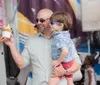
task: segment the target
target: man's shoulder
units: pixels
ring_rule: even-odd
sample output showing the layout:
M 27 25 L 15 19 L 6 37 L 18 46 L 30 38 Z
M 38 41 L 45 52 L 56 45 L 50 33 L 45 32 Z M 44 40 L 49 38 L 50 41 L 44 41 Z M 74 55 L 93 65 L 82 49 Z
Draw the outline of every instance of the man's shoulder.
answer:
M 26 45 L 31 46 L 29 45 L 33 45 L 39 42 L 40 41 L 39 36 L 39 34 L 38 33 L 30 36 L 29 36 L 26 42 Z
M 36 34 L 32 35 L 28 37 L 27 42 L 27 43 L 35 41 L 39 38 L 39 34 L 38 33 Z
M 35 34 L 29 37 L 29 39 L 35 39 L 36 38 L 37 39 L 38 38 L 40 34 L 38 33 L 36 34 Z

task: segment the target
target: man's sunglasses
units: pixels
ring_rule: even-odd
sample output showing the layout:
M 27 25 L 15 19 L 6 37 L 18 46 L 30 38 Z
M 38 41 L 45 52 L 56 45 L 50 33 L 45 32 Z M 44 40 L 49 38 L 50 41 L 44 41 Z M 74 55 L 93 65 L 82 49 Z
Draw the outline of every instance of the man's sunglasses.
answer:
M 53 21 L 51 21 L 50 24 L 52 25 L 57 24 L 61 24 L 61 22 Z
M 38 22 L 39 21 L 42 23 L 46 21 L 48 19 L 39 18 L 41 19 L 36 19 L 37 24 Z

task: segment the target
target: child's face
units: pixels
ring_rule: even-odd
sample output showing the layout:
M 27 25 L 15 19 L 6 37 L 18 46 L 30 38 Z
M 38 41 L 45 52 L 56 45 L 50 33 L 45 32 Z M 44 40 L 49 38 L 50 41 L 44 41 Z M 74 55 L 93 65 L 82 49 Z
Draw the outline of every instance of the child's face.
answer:
M 51 21 L 51 27 L 53 30 L 54 31 L 62 31 L 63 29 L 63 23 L 59 22 L 55 22 Z
M 90 61 L 86 55 L 85 60 L 85 64 L 88 65 L 90 64 Z
M 88 62 L 88 60 L 86 56 L 85 58 L 85 64 L 89 63 Z

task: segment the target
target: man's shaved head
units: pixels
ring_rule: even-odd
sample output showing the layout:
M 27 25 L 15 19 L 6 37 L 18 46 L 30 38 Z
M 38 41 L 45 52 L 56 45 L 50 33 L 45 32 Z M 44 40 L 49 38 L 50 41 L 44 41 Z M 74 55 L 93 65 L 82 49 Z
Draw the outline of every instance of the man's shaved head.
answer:
M 37 17 L 39 18 L 50 18 L 53 13 L 50 9 L 45 8 L 43 9 L 42 9 L 38 12 Z M 43 17 L 41 17 L 41 16 L 42 16 Z

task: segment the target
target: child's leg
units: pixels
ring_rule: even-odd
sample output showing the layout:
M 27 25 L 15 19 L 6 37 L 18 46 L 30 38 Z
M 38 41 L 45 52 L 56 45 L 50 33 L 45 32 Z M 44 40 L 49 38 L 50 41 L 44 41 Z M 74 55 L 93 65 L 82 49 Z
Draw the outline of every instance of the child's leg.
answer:
M 73 80 L 72 78 L 66 78 L 67 80 L 67 85 L 74 85 Z
M 67 80 L 67 85 L 74 85 L 72 77 L 73 77 L 73 74 L 68 74 L 70 75 L 66 75 L 65 77 Z M 63 67 L 67 70 L 68 69 L 73 65 L 74 61 L 73 59 L 72 61 L 65 63 L 64 62 L 62 63 Z
M 48 85 L 57 85 L 59 83 L 60 79 L 59 77 L 53 77 L 49 79 Z

